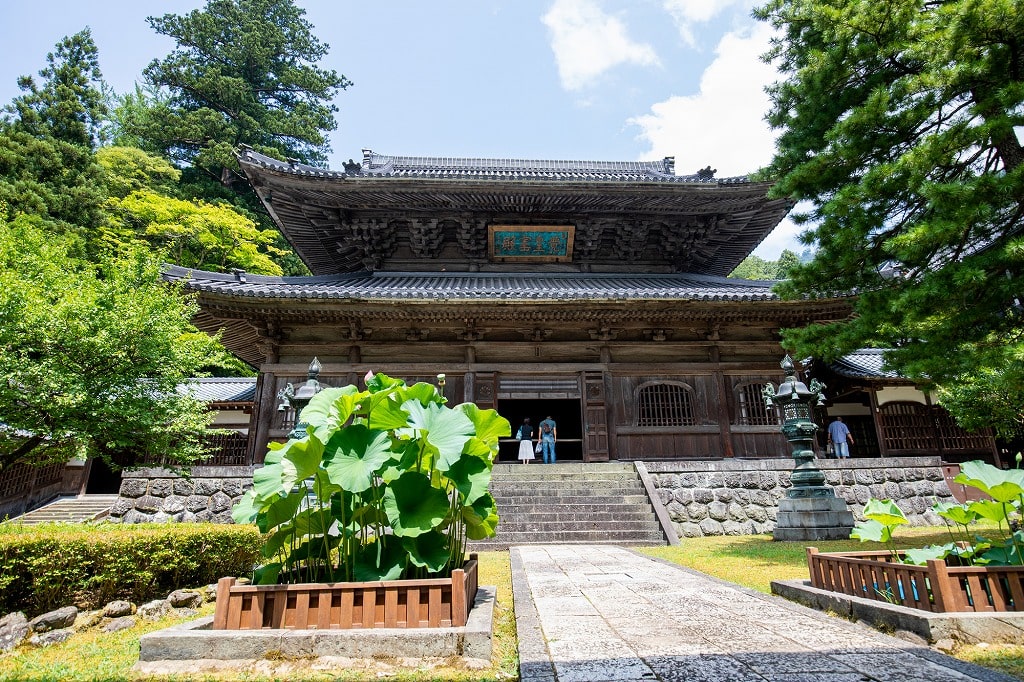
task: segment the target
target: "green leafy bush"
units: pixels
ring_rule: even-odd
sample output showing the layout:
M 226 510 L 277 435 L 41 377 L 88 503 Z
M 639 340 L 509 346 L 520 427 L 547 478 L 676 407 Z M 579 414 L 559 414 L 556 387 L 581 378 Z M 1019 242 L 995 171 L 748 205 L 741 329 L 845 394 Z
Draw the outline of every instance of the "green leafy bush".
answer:
M 368 380 L 366 392 L 354 386 L 324 389 L 313 398 L 299 416 L 307 435 L 271 446 L 263 467 L 254 473 L 254 485 L 236 505 L 232 515 L 237 523 L 255 523 L 266 539 L 262 552 L 268 562 L 254 573 L 259 584 L 383 580 L 434 576 L 445 577 L 463 564 L 467 539 L 493 537 L 499 517 L 488 487 L 500 436 L 510 435 L 510 424 L 493 410 L 481 410 L 470 402 L 449 408 L 434 386 L 423 382 L 410 386 L 379 373 Z
M 260 540 L 258 531 L 251 527 L 211 524 L 147 524 L 135 526 L 108 524 L 93 526 L 54 524 L 37 526 L 0 525 L 0 614 L 20 610 L 33 615 L 71 604 L 94 608 L 114 599 L 125 599 L 138 603 L 165 596 L 175 589 L 200 586 L 216 582 L 220 577 L 248 575 L 258 560 Z
M 850 538 L 887 543 L 893 560 L 918 565 L 925 565 L 929 559 L 940 559 L 956 565 L 1024 565 L 1024 529 L 1020 526 L 1024 509 L 1024 469 L 1003 470 L 981 461 L 972 461 L 961 464 L 961 472 L 953 481 L 983 492 L 989 498 L 959 504 L 939 503 L 932 508 L 945 521 L 950 537 L 950 542 L 902 552 L 896 551 L 892 533 L 895 528 L 908 522 L 900 508 L 890 500 L 870 499 L 864 509 L 865 520 L 853 529 Z M 982 536 L 972 531 L 971 525 L 976 521 L 984 521 L 997 525 L 994 537 Z

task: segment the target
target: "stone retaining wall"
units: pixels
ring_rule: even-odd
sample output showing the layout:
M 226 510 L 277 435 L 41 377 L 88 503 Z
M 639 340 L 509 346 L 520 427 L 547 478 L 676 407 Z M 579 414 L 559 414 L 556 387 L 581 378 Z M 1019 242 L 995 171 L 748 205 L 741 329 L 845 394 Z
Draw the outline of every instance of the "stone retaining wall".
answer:
M 122 472 L 122 480 L 118 499 L 110 510 L 110 520 L 115 522 L 136 523 L 177 521 L 182 522 L 208 521 L 218 523 L 232 523 L 231 509 L 247 489 L 252 488 L 253 466 L 198 466 L 192 468 L 187 477 L 164 468 L 141 468 Z
M 653 461 L 645 463 L 659 497 L 680 537 L 698 537 L 708 535 L 737 535 L 770 533 L 774 530 L 779 501 L 789 488 L 793 459 L 762 460 L 741 459 L 692 462 Z M 819 460 L 818 465 L 824 474 L 827 484 L 835 488 L 837 496 L 845 500 L 857 520 L 863 520 L 863 507 L 870 497 L 894 499 L 913 525 L 941 525 L 942 520 L 930 510 L 935 501 L 955 502 L 944 478 L 938 457 L 906 458 L 835 460 Z

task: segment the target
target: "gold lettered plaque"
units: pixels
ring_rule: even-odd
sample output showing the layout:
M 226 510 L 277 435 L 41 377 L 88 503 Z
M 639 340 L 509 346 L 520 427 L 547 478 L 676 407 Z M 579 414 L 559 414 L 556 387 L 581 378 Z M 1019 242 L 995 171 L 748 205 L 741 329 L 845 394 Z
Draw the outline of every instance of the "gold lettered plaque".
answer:
M 529 225 L 488 225 L 488 251 L 490 260 L 498 262 L 571 262 L 574 236 L 574 226 L 554 225 L 533 226 Z

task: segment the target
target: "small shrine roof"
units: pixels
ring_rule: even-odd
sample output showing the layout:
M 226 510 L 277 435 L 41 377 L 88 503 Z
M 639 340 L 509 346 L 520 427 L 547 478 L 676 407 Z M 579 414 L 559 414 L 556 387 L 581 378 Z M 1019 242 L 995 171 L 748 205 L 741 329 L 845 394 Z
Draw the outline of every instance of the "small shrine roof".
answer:
M 855 379 L 900 379 L 905 378 L 896 372 L 885 368 L 883 357 L 885 351 L 881 349 L 859 349 L 831 363 L 830 369 L 838 375 Z
M 315 299 L 395 301 L 526 301 L 681 300 L 730 301 L 779 300 L 771 290 L 773 281 L 755 281 L 694 274 L 642 274 L 554 273 L 372 272 L 306 277 L 271 277 L 238 272 L 230 274 L 190 270 L 176 265 L 165 268 L 165 279 L 184 282 L 189 290 L 243 298 L 266 299 Z
M 230 378 L 218 378 L 192 378 L 177 387 L 180 392 L 189 394 L 197 400 L 208 403 L 226 403 L 251 402 L 255 399 L 256 377 Z

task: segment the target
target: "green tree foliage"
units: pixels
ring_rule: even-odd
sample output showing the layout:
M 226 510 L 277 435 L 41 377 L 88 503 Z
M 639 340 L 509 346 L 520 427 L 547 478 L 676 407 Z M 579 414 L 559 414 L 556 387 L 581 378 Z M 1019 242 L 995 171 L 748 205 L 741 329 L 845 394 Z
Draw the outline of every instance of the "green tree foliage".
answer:
M 48 220 L 56 230 L 77 235 L 80 250 L 90 248 L 95 233 L 105 222 L 102 170 L 95 162 L 92 151 L 101 134 L 105 112 L 97 52 L 89 31 L 85 30 L 61 41 L 47 57 L 47 67 L 38 73 L 45 80 L 38 86 L 33 78 L 26 76 L 19 79 L 19 85 L 25 93 L 7 106 L 0 127 L 0 200 L 11 215 L 38 215 Z
M 334 107 L 330 102 L 338 90 L 350 85 L 345 77 L 316 66 L 329 49 L 313 35 L 311 24 L 303 18 L 305 13 L 290 0 L 209 0 L 204 8 L 182 15 L 169 14 L 148 19 L 155 32 L 173 38 L 179 47 L 163 59 L 154 60 L 143 73 L 150 84 L 167 92 L 168 98 L 155 98 L 142 107 L 137 95 L 126 103 L 133 109 L 123 120 L 128 132 L 174 161 L 192 166 L 225 183 L 230 180 L 229 170 L 238 168 L 233 153 L 240 143 L 279 158 L 290 157 L 309 163 L 323 163 L 329 150 L 325 133 L 335 129 Z
M 771 88 L 770 124 L 781 130 L 778 151 L 766 173 L 777 181 L 772 194 L 810 203 L 810 212 L 798 218 L 812 222 L 803 239 L 818 246 L 814 262 L 796 267 L 780 290 L 787 297 L 858 292 L 854 316 L 844 322 L 785 331 L 785 343 L 801 355 L 814 354 L 827 360 L 861 346 L 892 348 L 886 362 L 906 376 L 949 384 L 1019 353 L 1024 337 L 1021 300 L 1024 265 L 1024 152 L 1012 129 L 1024 124 L 1024 4 L 1019 0 L 890 0 L 886 2 L 827 2 L 823 0 L 771 0 L 756 13 L 782 33 L 769 55 L 786 78 Z
M 957 419 L 963 427 L 974 430 L 993 426 L 998 436 L 1010 440 L 1024 436 L 1024 346 L 1020 344 L 1009 344 L 1001 348 L 990 350 L 990 357 L 985 358 L 976 371 L 939 387 L 939 400 Z
M 752 280 L 776 280 L 785 279 L 791 269 L 800 263 L 800 257 L 794 252 L 786 248 L 780 255 L 779 259 L 774 261 L 764 259 L 752 254 L 744 259 L 728 277 Z
M 176 392 L 176 386 L 220 354 L 218 342 L 190 325 L 196 304 L 160 282 L 158 261 L 142 250 L 127 250 L 122 257 L 90 263 L 74 257 L 72 241 L 42 228 L 40 220 L 25 215 L 9 220 L 0 215 L 0 452 L 0 469 L 22 459 L 38 462 L 59 461 L 73 455 L 98 456 L 117 464 L 150 454 L 167 456 L 171 461 L 188 462 L 201 454 L 200 439 L 210 419 L 204 405 Z
M 280 275 L 283 271 L 270 257 L 280 252 L 273 245 L 278 233 L 272 230 L 260 230 L 255 222 L 228 205 L 184 200 L 170 196 L 177 192 L 180 172 L 164 159 L 131 147 L 105 147 L 97 151 L 97 160 L 104 169 L 108 189 L 111 195 L 107 205 L 111 215 L 109 234 L 113 244 L 134 240 L 147 243 L 164 254 L 165 259 L 186 267 L 218 271 L 236 268 L 259 274 Z

